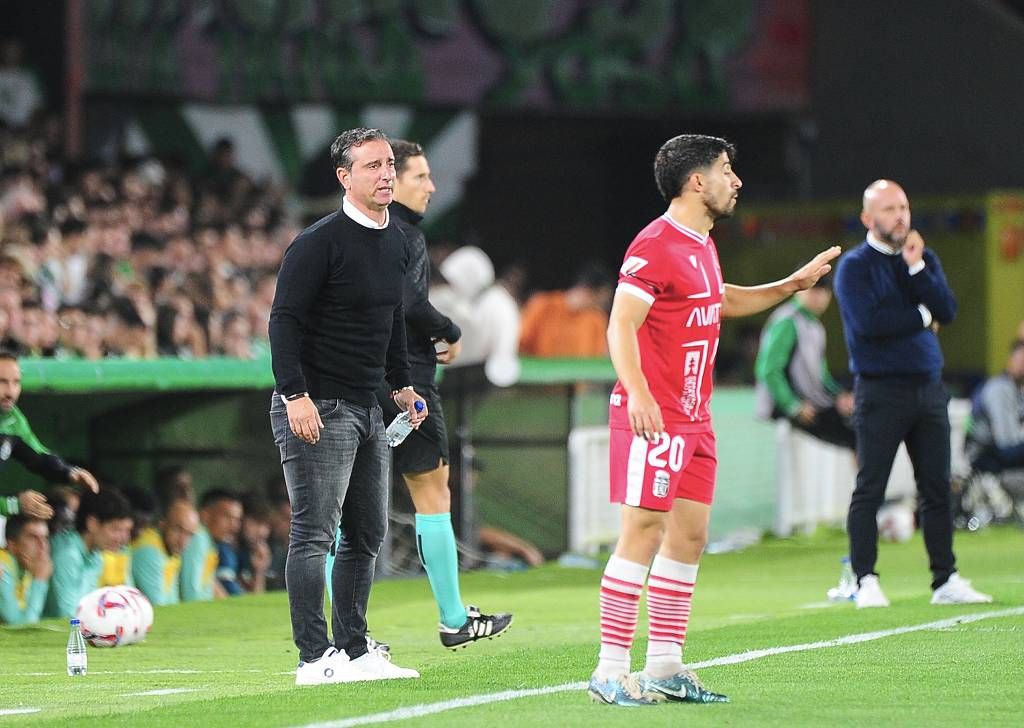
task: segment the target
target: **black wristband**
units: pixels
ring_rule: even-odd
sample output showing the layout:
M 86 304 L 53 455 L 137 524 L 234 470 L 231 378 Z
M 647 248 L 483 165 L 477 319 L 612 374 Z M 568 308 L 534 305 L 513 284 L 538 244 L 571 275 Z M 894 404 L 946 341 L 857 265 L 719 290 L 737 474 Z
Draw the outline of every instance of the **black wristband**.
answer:
M 294 401 L 308 396 L 308 392 L 300 392 L 302 393 L 297 393 L 289 395 L 284 396 L 285 401 Z

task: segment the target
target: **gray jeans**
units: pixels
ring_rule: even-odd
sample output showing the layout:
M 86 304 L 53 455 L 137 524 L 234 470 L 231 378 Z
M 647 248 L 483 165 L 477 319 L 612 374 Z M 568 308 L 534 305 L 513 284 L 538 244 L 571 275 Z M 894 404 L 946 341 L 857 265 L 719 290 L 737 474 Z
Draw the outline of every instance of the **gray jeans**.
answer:
M 325 585 L 325 559 L 340 522 L 342 529 L 342 539 L 332 574 L 332 628 L 335 646 L 354 659 L 366 652 L 366 612 L 376 561 L 387 530 L 389 458 L 380 406 L 368 408 L 337 399 L 328 400 L 314 399 L 324 425 L 318 444 L 309 446 L 291 431 L 284 403 L 275 392 L 271 403 L 270 416 L 275 441 L 278 446 L 292 509 L 291 531 L 285 574 L 294 639 L 302 661 L 317 660 L 330 645 L 323 609 Z

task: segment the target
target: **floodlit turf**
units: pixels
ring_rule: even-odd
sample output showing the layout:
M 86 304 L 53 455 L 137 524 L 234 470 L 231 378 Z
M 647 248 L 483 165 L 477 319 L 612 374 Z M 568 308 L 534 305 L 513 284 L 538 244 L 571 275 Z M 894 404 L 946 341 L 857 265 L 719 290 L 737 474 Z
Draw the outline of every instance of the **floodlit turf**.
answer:
M 292 644 L 285 595 L 276 594 L 157 609 L 153 631 L 144 644 L 109 650 L 89 649 L 89 674 L 83 678 L 67 678 L 64 667 L 65 626 L 52 620 L 32 628 L 0 629 L 0 724 L 82 726 L 293 726 L 358 718 L 401 708 L 501 692 L 584 682 L 596 656 L 598 571 L 548 567 L 522 574 L 465 574 L 463 594 L 486 609 L 514 610 L 517 618 L 509 635 L 453 654 L 440 648 L 435 629 L 436 614 L 425 580 L 380 582 L 375 588 L 369 616 L 374 635 L 391 643 L 396 663 L 421 670 L 421 680 L 300 688 L 292 684 L 296 653 Z M 591 704 L 580 689 L 456 709 L 412 719 L 416 726 L 588 726 L 658 726 L 662 725 L 807 726 L 815 725 L 1020 726 L 1024 712 L 1024 615 L 1017 614 L 842 646 L 777 655 L 699 671 L 710 688 L 731 695 L 733 703 L 703 706 L 675 704 L 629 709 Z M 851 604 L 823 606 L 825 590 L 836 582 L 845 538 L 836 532 L 792 540 L 771 540 L 740 553 L 707 556 L 703 562 L 686 652 L 687 661 L 698 662 L 751 650 L 806 643 L 1024 606 L 1024 531 L 1004 527 L 975 534 L 958 533 L 956 545 L 963 575 L 996 597 L 996 604 L 965 607 L 930 606 L 925 557 L 919 535 L 906 545 L 882 544 L 879 568 L 892 608 L 857 612 Z M 644 640 L 634 646 L 635 668 L 642 662 Z M 3 711 L 31 708 L 40 712 L 3 717 Z

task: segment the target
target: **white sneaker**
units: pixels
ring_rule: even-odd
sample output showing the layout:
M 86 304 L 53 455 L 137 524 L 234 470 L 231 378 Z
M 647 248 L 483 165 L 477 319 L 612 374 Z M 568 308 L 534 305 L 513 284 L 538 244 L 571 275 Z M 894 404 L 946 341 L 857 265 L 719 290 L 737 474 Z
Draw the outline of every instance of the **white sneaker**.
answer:
M 857 609 L 866 608 L 889 607 L 890 603 L 881 589 L 878 577 L 872 574 L 868 574 L 860 579 L 859 587 L 856 593 L 855 600 Z
M 308 662 L 300 662 L 296 670 L 296 686 L 303 686 L 352 682 L 362 679 L 362 673 L 352 668 L 345 651 L 339 651 L 332 646 L 327 649 L 321 658 Z
M 990 595 L 979 592 L 971 587 L 971 582 L 961 577 L 958 572 L 953 572 L 946 583 L 933 591 L 931 604 L 963 604 L 990 603 L 994 600 Z
M 358 672 L 359 676 L 353 679 L 358 681 L 393 679 L 420 678 L 420 674 L 416 670 L 397 666 L 390 661 L 390 655 L 375 649 L 348 663 L 354 671 Z

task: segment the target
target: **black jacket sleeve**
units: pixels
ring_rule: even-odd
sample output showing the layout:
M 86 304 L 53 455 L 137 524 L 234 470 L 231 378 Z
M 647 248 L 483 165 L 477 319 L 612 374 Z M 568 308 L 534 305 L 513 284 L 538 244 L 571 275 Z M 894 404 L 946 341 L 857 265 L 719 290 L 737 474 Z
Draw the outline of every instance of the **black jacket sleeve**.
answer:
M 38 453 L 34 450 L 19 437 L 7 436 L 7 440 L 11 447 L 11 457 L 21 463 L 25 468 L 50 482 L 64 483 L 69 481 L 71 467 L 57 455 L 44 453 Z
M 409 261 L 405 279 L 403 296 L 406 322 L 409 328 L 408 335 L 442 339 L 452 344 L 461 337 L 461 330 L 452 320 L 437 310 L 429 301 L 429 266 L 424 233 L 417 228 L 406 230 Z

